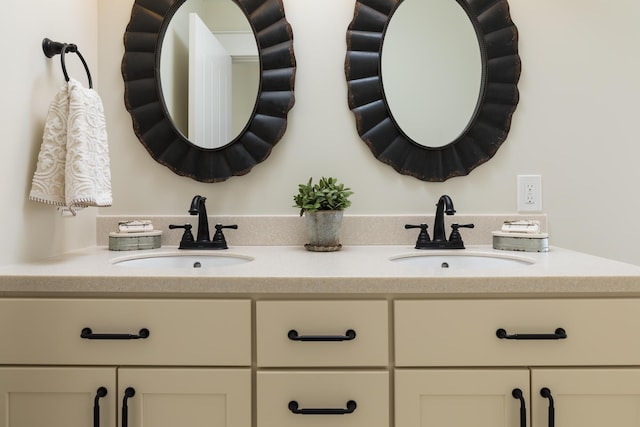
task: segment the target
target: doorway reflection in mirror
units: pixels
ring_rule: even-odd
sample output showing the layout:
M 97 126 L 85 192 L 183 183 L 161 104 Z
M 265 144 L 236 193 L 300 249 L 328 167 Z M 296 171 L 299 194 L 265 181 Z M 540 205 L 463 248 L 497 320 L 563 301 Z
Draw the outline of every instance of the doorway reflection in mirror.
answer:
M 258 53 L 256 41 L 247 19 L 238 6 L 230 0 L 189 0 L 182 4 L 171 20 L 163 39 L 160 60 L 160 71 L 162 94 L 168 112 L 177 129 L 190 141 L 199 147 L 213 149 L 225 146 L 241 133 L 252 115 L 255 106 L 260 76 Z

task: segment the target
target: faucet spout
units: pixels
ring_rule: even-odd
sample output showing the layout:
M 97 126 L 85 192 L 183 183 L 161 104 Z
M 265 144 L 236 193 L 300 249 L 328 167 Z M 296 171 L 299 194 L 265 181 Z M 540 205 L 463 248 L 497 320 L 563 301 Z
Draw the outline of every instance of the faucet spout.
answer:
M 458 228 L 474 228 L 474 224 L 451 224 L 452 231 L 448 241 L 446 237 L 444 222 L 444 215 L 452 215 L 456 212 L 453 205 L 452 199 L 447 195 L 442 195 L 438 200 L 434 224 L 433 240 L 430 240 L 427 231 L 427 224 L 413 225 L 409 224 L 405 225 L 405 229 L 416 228 L 420 228 L 421 231 L 415 246 L 416 249 L 464 249 L 465 247 Z
M 435 242 L 446 242 L 446 233 L 444 223 L 444 214 L 448 215 L 452 215 L 456 212 L 453 205 L 452 199 L 447 195 L 442 195 L 438 201 L 437 206 L 434 223 L 433 240 Z
M 191 205 L 189 212 L 190 215 L 198 215 L 198 228 L 196 242 L 206 242 L 210 241 L 209 227 L 208 222 L 208 218 L 205 204 L 206 198 L 197 194 L 192 200 Z
M 208 217 L 205 204 L 206 198 L 197 194 L 192 200 L 188 211 L 190 215 L 198 215 L 198 223 L 197 238 L 194 240 L 191 230 L 191 224 L 179 225 L 170 225 L 169 229 L 182 228 L 186 229 L 180 242 L 179 249 L 229 249 L 224 235 L 222 229 L 237 229 L 238 225 L 228 225 L 216 224 L 214 236 L 210 239 Z

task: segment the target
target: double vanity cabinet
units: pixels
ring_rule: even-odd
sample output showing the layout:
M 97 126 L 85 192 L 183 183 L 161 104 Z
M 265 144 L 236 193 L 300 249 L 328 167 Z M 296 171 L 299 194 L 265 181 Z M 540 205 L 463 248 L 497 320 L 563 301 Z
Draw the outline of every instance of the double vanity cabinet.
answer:
M 175 271 L 114 267 L 105 249 L 82 252 L 58 260 L 0 269 L 0 427 L 321 427 L 525 427 L 639 427 L 640 416 L 640 267 L 557 249 L 547 254 L 530 255 L 536 263 L 516 270 L 491 270 L 475 273 L 452 269 L 427 271 L 390 263 L 388 257 L 407 248 L 346 247 L 340 254 L 311 254 L 299 248 L 253 248 L 240 250 L 255 261 L 226 268 Z
M 640 326 L 640 299 L 438 299 L 365 297 L 339 299 L 99 299 L 7 298 L 0 300 L 0 391 L 6 401 L 0 407 L 0 419 L 5 427 L 169 426 L 260 427 L 342 426 L 365 427 L 554 426 L 572 427 L 637 426 L 640 407 L 640 346 L 636 337 Z

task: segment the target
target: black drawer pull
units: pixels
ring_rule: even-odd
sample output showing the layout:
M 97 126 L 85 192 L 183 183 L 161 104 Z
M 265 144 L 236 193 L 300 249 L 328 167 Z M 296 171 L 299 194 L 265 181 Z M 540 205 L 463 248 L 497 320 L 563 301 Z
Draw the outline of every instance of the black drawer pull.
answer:
M 144 328 L 140 329 L 138 335 L 128 334 L 94 334 L 90 328 L 87 327 L 82 329 L 80 337 L 84 339 L 101 340 L 124 340 L 145 339 L 149 337 L 150 333 L 148 329 Z
M 355 339 L 356 335 L 355 331 L 351 329 L 346 331 L 344 336 L 320 335 L 316 335 L 300 336 L 296 330 L 290 330 L 288 333 L 288 338 L 293 341 L 308 341 L 325 342 L 348 341 Z
M 299 409 L 299 405 L 297 401 L 290 401 L 288 405 L 289 410 L 294 414 L 307 415 L 339 415 L 352 414 L 355 410 L 358 404 L 353 400 L 349 400 L 346 404 L 346 409 L 338 408 L 334 409 L 330 408 L 324 409 L 326 408 Z
M 95 427 L 100 427 L 100 411 L 99 400 L 103 397 L 105 397 L 108 393 L 107 388 L 103 387 L 99 387 L 96 392 L 96 395 L 94 399 L 94 415 L 93 420 L 94 418 L 93 425 Z
M 549 388 L 545 387 L 540 390 L 540 395 L 545 398 L 549 400 L 548 413 L 548 427 L 554 427 L 555 421 L 555 410 L 553 397 Z
M 122 409 L 122 418 L 121 427 L 128 427 L 128 399 L 134 396 L 136 392 L 134 388 L 130 387 L 129 387 L 125 389 L 123 400 Z
M 509 335 L 505 329 L 500 328 L 496 332 L 496 336 L 501 339 L 526 340 L 553 340 L 566 339 L 567 335 L 566 331 L 562 328 L 557 328 L 553 334 L 513 334 Z
M 512 390 L 512 396 L 520 401 L 520 426 L 522 427 L 526 427 L 526 408 L 524 396 L 522 390 L 518 388 L 516 388 Z

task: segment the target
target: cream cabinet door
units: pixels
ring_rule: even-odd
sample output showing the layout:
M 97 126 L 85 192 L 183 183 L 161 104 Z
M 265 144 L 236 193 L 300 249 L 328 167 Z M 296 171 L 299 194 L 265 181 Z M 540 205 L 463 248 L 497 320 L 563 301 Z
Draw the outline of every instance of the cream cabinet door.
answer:
M 640 423 L 640 369 L 568 369 L 533 369 L 532 374 L 532 414 L 534 427 L 547 427 L 555 425 L 563 427 L 601 427 L 605 426 L 626 427 L 638 427 Z
M 395 373 L 395 427 L 459 427 L 463 426 L 486 427 L 511 427 L 528 425 L 529 389 L 529 371 L 525 369 L 513 370 L 481 370 L 415 369 L 397 369 Z
M 116 408 L 116 368 L 19 368 L 0 368 L 0 394 L 3 400 L 0 406 L 0 426 L 5 427 L 113 427 L 117 424 L 115 418 Z
M 118 378 L 120 403 L 119 414 L 120 426 L 143 427 L 249 427 L 252 421 L 251 378 L 251 369 L 190 369 L 120 368 L 118 372 Z

